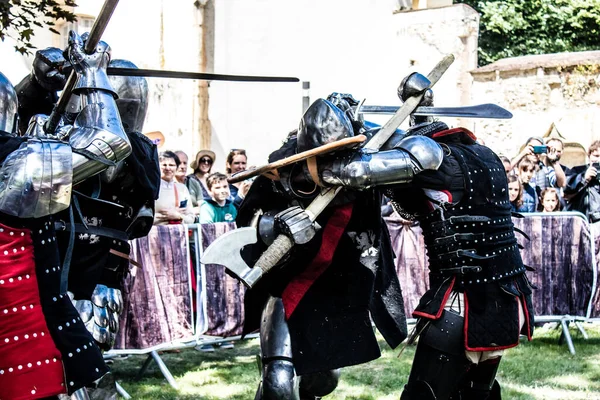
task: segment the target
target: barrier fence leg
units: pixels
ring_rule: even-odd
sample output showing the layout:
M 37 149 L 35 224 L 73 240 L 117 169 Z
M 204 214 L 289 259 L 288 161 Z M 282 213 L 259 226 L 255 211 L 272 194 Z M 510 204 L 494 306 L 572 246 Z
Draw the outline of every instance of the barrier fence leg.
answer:
M 136 377 L 136 380 L 140 380 L 145 372 L 152 361 L 153 360 L 152 355 L 148 355 L 148 356 L 144 363 L 140 369 Z
M 580 321 L 576 321 L 575 324 L 578 329 L 581 333 L 583 337 L 583 338 L 587 340 L 589 338 L 587 333 L 583 327 Z
M 561 339 L 564 338 L 564 339 L 567 343 L 569 350 L 572 355 L 575 355 L 576 353 L 573 343 L 572 338 L 569 331 L 568 325 L 568 321 L 564 319 L 561 320 L 562 332 Z
M 117 393 L 118 391 L 119 395 L 125 399 L 131 399 L 131 397 L 123 387 L 117 382 L 115 382 Z
M 175 389 L 177 390 L 178 388 L 176 381 L 159 355 L 157 351 L 152 351 L 150 354 L 159 367 L 163 375 L 167 380 L 170 385 Z

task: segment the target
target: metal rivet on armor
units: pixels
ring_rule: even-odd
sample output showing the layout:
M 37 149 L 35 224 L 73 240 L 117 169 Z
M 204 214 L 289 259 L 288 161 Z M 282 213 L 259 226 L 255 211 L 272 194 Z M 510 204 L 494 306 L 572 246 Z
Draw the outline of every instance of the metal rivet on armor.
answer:
M 69 324 L 71 323 L 67 322 L 65 323 L 66 327 L 69 327 L 71 325 Z
M 29 337 L 28 333 L 27 335 L 26 333 L 24 336 L 25 339 L 28 339 Z
M 32 366 L 31 362 L 30 364 L 29 362 L 27 365 L 28 368 L 31 368 Z
M 73 319 L 72 322 L 75 323 L 76 323 L 76 319 Z
M 94 370 L 97 372 L 99 372 L 99 369 L 97 368 Z
M 23 368 L 22 364 L 21 366 L 20 364 L 18 367 L 19 370 L 22 370 Z
M 45 244 L 45 240 L 41 240 L 41 244 Z
M 14 370 L 11 366 L 8 370 L 9 372 L 13 372 Z
M 23 232 L 22 231 L 21 236 L 24 236 L 26 234 Z
M 50 362 L 49 358 L 48 360 L 47 358 L 45 361 L 46 364 L 49 364 Z
M 33 337 L 37 337 L 37 333 L 35 333 L 34 332 Z
M 41 332 L 41 336 L 45 336 L 45 332 Z
M 87 345 L 83 345 L 83 348 L 86 349 L 87 349 Z
M 39 366 L 41 365 L 41 361 L 37 361 L 39 362 L 35 363 Z
M 74 382 L 70 381 L 72 382 L 69 382 L 70 386 L 74 386 Z
M 62 331 L 63 327 L 59 325 L 58 328 L 58 330 Z
M 72 353 L 68 353 L 68 357 L 71 357 L 69 358 L 73 357 L 73 354 Z
M 472 281 L 469 281 L 469 284 L 472 284 Z
M 55 297 L 53 297 L 53 301 L 56 302 L 57 300 L 57 298 Z
M 45 272 L 48 273 L 49 273 L 49 270 L 47 268 Z
M 78 353 L 81 352 L 80 348 L 77 348 L 76 350 Z

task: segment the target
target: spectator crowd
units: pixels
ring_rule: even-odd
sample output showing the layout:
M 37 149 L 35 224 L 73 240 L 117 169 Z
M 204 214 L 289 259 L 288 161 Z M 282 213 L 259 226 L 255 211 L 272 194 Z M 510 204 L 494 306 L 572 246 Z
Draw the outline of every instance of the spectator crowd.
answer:
M 560 163 L 564 148 L 562 140 L 555 137 L 544 139 L 537 137 L 531 137 L 525 143 L 522 150 L 512 159 L 501 156 L 508 178 L 508 189 L 513 211 L 520 213 L 541 212 L 576 211 L 583 213 L 592 224 L 600 220 L 600 183 L 597 175 L 600 168 L 600 141 L 593 141 L 587 151 L 587 163 L 582 165 L 569 168 Z
M 234 184 L 229 184 L 226 179 L 232 174 L 246 170 L 247 166 L 247 156 L 244 149 L 232 149 L 226 159 L 224 166 L 225 173 L 212 170 L 216 160 L 215 152 L 208 150 L 201 150 L 197 152 L 192 162 L 188 164 L 188 155 L 183 151 L 164 151 L 159 154 L 161 173 L 161 185 L 159 198 L 156 202 L 154 225 L 229 222 L 234 222 L 237 215 L 237 211 L 249 189 L 253 181 L 249 180 Z

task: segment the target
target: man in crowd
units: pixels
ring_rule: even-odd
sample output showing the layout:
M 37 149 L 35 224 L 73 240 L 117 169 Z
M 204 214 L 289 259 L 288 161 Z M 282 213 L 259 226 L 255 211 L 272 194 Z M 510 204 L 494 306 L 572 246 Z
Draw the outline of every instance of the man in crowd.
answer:
M 536 188 L 538 197 L 542 190 L 548 187 L 563 188 L 566 184 L 566 177 L 563 169 L 559 162 L 563 149 L 562 142 L 557 139 L 549 141 L 547 145 L 544 145 L 543 139 L 538 137 L 532 137 L 527 140 L 522 151 L 512 160 L 511 165 L 512 168 L 516 167 L 524 158 L 530 158 L 536 167 L 536 171 L 530 182 L 532 186 Z
M 587 151 L 589 163 L 585 165 L 577 166 L 571 169 L 567 181 L 567 186 L 565 187 L 564 194 L 567 201 L 567 210 L 572 211 L 578 211 L 586 215 L 590 222 L 594 223 L 600 220 L 600 183 L 598 177 L 598 173 L 600 169 L 600 140 L 593 141 Z
M 200 223 L 234 222 L 237 216 L 237 210 L 230 198 L 230 194 L 229 185 L 227 181 L 227 176 L 218 172 L 216 172 L 209 175 L 206 180 L 209 192 L 211 197 L 203 202 L 200 207 Z

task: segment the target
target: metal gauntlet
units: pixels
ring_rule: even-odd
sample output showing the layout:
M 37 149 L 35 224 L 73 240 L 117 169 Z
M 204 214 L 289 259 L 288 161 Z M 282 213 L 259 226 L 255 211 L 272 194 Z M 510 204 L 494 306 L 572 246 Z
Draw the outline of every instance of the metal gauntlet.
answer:
M 436 170 L 442 162 L 443 152 L 441 146 L 431 139 L 421 136 L 413 136 L 401 140 L 393 150 L 379 152 L 370 154 L 361 152 L 345 157 L 338 158 L 332 161 L 323 163 L 319 167 L 320 177 L 324 183 L 334 186 L 345 186 L 360 189 L 376 186 L 411 182 L 414 175 L 424 170 Z
M 106 71 L 110 58 L 110 47 L 104 42 L 99 42 L 94 53 L 88 56 L 83 50 L 83 40 L 71 31 L 68 52 L 70 60 L 78 74 L 78 80 L 73 92 L 81 97 L 82 110 L 75 120 L 73 129 L 68 138 L 74 152 L 73 161 L 73 183 L 76 184 L 98 173 L 124 159 L 132 152 L 129 140 L 124 131 L 115 100 L 117 96 L 110 84 Z
M 123 301 L 121 291 L 107 286 L 98 284 L 95 288 L 92 294 L 91 300 L 77 300 L 73 302 L 78 312 L 87 329 L 103 350 L 109 350 L 113 345 L 115 341 L 119 326 L 119 316 L 122 310 Z

